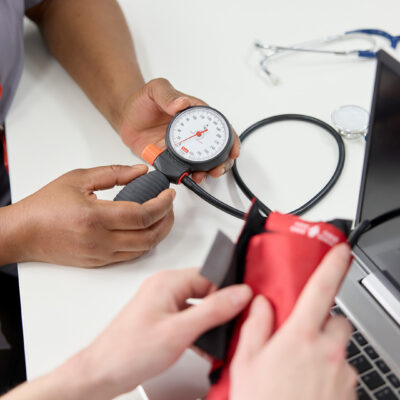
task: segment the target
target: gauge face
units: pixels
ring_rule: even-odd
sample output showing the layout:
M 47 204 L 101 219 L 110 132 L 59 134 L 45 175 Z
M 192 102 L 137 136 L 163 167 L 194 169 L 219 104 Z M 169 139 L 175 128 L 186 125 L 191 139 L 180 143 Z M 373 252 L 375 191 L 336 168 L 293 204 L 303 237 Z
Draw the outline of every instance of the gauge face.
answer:
M 169 151 L 180 159 L 193 166 L 192 170 L 210 169 L 222 163 L 228 156 L 233 144 L 233 135 L 229 124 L 224 116 L 216 110 L 209 107 L 201 106 L 195 106 L 184 110 L 175 116 L 168 127 L 167 136 L 167 144 Z

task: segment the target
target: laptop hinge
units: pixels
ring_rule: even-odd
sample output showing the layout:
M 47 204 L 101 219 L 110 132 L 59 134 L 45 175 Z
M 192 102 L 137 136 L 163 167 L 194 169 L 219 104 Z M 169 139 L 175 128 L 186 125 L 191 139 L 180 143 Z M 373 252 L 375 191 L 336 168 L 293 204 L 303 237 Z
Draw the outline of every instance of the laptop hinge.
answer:
M 400 326 L 400 303 L 396 296 L 392 292 L 385 284 L 383 281 L 376 276 L 371 274 L 361 280 L 361 284 L 365 287 L 376 300 L 395 321 Z

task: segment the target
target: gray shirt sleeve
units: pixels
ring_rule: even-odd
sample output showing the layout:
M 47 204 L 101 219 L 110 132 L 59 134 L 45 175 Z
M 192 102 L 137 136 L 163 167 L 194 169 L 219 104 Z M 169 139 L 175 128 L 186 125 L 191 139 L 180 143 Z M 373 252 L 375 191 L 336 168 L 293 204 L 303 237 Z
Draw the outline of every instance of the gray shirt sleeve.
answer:
M 27 10 L 40 3 L 43 0 L 24 0 L 25 2 L 25 10 Z

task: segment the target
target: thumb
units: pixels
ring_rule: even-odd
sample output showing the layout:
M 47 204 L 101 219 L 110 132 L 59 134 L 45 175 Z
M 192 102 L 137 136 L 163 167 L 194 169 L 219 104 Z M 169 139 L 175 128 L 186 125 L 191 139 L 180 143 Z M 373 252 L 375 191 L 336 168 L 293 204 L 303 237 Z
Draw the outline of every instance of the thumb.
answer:
M 271 305 L 267 299 L 261 295 L 257 295 L 250 308 L 249 316 L 241 328 L 239 340 L 235 355 L 235 358 L 238 363 L 244 362 L 250 359 L 260 352 L 262 348 L 271 335 L 273 330 L 273 310 Z
M 148 84 L 149 96 L 164 112 L 172 116 L 174 116 L 180 111 L 191 106 L 200 105 L 207 105 L 202 101 L 190 96 L 185 95 L 174 88 L 169 81 L 163 78 L 159 78 L 153 80 Z
M 194 342 L 200 335 L 208 330 L 231 320 L 241 312 L 251 299 L 252 292 L 248 285 L 233 285 L 217 291 L 204 298 L 200 304 L 191 307 L 175 315 L 177 330 L 182 335 L 181 339 L 187 347 Z
M 82 176 L 83 182 L 83 186 L 90 191 L 93 191 L 111 188 L 117 185 L 124 185 L 146 173 L 148 169 L 147 165 L 140 164 L 131 166 L 114 165 L 98 167 L 84 170 Z

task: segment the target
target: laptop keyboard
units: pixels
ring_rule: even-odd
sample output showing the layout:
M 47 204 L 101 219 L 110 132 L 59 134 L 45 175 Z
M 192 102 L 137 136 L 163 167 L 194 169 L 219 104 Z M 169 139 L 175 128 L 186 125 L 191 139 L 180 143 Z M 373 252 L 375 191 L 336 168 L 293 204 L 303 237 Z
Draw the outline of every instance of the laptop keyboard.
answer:
M 397 375 L 394 374 L 385 362 L 368 342 L 366 338 L 355 328 L 347 348 L 347 361 L 357 370 L 359 374 L 357 389 L 358 400 L 393 400 L 400 399 L 400 381 Z M 331 311 L 333 315 L 345 315 L 339 307 L 335 306 Z

